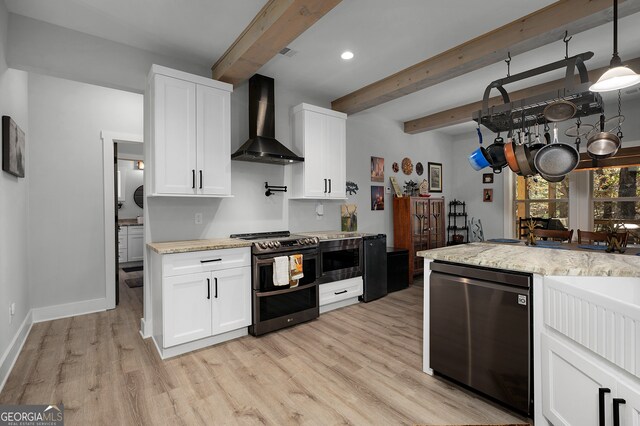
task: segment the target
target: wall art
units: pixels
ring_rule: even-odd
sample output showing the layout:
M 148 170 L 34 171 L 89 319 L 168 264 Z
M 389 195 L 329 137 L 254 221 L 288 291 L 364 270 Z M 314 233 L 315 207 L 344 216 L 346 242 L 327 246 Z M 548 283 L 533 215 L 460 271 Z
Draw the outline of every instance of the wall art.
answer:
M 486 202 L 492 202 L 493 200 L 493 189 L 490 189 L 486 188 L 488 189 L 483 189 L 483 201 Z
M 492 173 L 487 173 L 483 174 L 483 183 L 486 184 L 490 184 L 494 183 L 494 174 Z
M 371 181 L 376 182 L 384 182 L 384 158 L 379 157 L 375 157 L 371 156 Z
M 384 186 L 371 186 L 371 210 L 384 210 Z
M 443 188 L 442 175 L 442 163 L 436 163 L 428 162 L 428 172 L 429 192 L 442 192 Z
M 357 231 L 357 204 L 342 204 L 341 207 L 341 232 L 353 232 Z
M 423 166 L 421 162 L 417 162 L 415 168 L 416 172 L 420 177 L 423 174 L 424 170 Z
M 355 195 L 359 189 L 358 185 L 354 182 L 350 181 L 347 181 L 346 184 L 346 192 L 350 195 Z
M 405 157 L 402 161 L 402 170 L 405 175 L 409 175 L 412 173 L 413 169 L 413 165 L 411 159 L 410 159 L 407 157 Z
M 394 173 L 398 173 L 399 169 L 399 166 L 397 162 L 394 162 L 392 165 L 392 169 Z
M 25 177 L 25 132 L 8 116 L 2 116 L 2 169 L 6 172 L 18 177 Z

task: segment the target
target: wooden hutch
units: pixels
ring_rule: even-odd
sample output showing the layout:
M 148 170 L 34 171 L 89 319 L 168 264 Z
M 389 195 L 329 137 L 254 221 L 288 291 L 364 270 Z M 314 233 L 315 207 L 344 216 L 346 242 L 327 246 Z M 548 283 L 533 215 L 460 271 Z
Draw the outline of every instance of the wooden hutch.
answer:
M 415 255 L 419 251 L 446 246 L 446 230 L 445 219 L 446 215 L 444 198 L 408 197 L 393 197 L 393 206 L 394 247 L 407 249 L 409 253 L 409 281 L 412 285 L 414 275 L 418 274 L 423 272 L 424 258 Z

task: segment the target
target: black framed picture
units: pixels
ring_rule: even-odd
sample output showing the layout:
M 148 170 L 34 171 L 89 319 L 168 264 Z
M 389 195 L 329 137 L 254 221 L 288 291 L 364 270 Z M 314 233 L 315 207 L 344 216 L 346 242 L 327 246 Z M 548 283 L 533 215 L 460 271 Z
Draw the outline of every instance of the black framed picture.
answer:
M 10 116 L 2 116 L 2 169 L 11 174 L 18 177 L 25 177 L 25 134 Z
M 483 183 L 486 184 L 490 184 L 494 183 L 494 174 L 492 173 L 487 173 L 483 174 Z
M 442 192 L 443 185 L 442 182 L 442 163 L 436 163 L 428 162 L 428 176 L 429 192 Z

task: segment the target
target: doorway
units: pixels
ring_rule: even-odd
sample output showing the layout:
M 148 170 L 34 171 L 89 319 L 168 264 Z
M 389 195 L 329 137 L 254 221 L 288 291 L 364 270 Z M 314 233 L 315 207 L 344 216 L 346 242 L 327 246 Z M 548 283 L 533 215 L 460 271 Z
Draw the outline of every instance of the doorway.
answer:
M 144 214 L 143 193 L 144 154 L 142 136 L 102 131 L 104 171 L 104 205 L 105 209 L 104 220 L 105 239 L 106 309 L 114 309 L 119 301 L 119 279 L 130 280 L 133 287 L 143 285 L 144 257 L 144 225 L 143 220 Z M 131 256 L 128 254 L 131 245 Z M 136 193 L 138 187 L 142 188 Z

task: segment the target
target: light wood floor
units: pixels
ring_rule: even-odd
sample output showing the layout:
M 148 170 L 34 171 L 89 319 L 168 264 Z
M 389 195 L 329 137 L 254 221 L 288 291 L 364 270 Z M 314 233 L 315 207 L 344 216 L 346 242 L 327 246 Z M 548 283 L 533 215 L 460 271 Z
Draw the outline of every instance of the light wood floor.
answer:
M 0 397 L 0 404 L 64 403 L 66 425 L 102 424 L 115 425 L 138 424 L 271 424 L 276 425 L 299 424 L 322 425 L 337 424 L 380 425 L 411 424 L 482 424 L 523 423 L 521 419 L 441 380 L 422 373 L 422 288 L 418 286 L 392 294 L 378 301 L 352 306 L 324 314 L 319 319 L 257 338 L 249 336 L 164 361 L 160 360 L 151 339 L 143 340 L 138 332 L 142 308 L 142 288 L 130 289 L 121 283 L 119 307 L 111 311 L 35 324 Z

